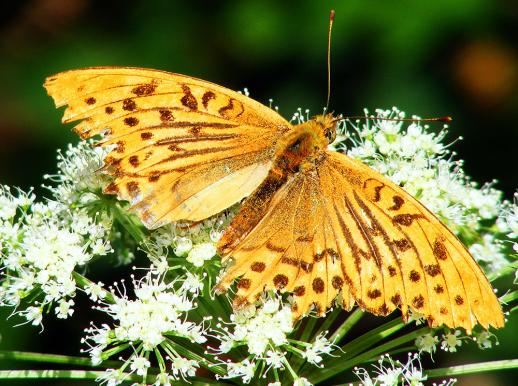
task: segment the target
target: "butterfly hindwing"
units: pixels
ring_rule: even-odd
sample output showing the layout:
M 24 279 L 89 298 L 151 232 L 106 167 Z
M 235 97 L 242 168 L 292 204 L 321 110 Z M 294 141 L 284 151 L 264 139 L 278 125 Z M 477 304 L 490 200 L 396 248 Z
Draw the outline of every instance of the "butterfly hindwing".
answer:
M 266 289 L 274 289 L 293 292 L 294 298 L 293 316 L 297 318 L 304 314 L 314 305 L 318 314 L 322 315 L 335 298 L 339 291 L 343 290 L 344 305 L 349 309 L 353 304 L 344 280 L 341 267 L 341 256 L 337 253 L 338 248 L 334 239 L 331 221 L 326 216 L 316 171 L 312 169 L 289 177 L 286 183 L 269 197 L 267 207 L 257 223 L 246 221 L 247 227 L 241 228 L 243 217 L 250 218 L 250 212 L 255 206 L 254 201 L 261 196 L 260 188 L 244 202 L 241 212 L 237 214 L 220 241 L 219 248 L 224 260 L 232 259 L 233 263 L 218 285 L 220 290 L 225 290 L 230 286 L 234 278 L 241 277 L 237 286 L 236 305 L 251 303 Z
M 114 147 L 106 160 L 106 170 L 116 178 L 107 191 L 118 194 L 119 198 L 129 201 L 148 227 L 156 227 L 175 220 L 200 220 L 223 210 L 249 194 L 264 178 L 268 171 L 277 138 L 289 129 L 290 125 L 274 111 L 243 95 L 211 83 L 186 76 L 159 71 L 136 68 L 105 67 L 64 72 L 48 78 L 44 85 L 58 106 L 68 105 L 63 118 L 64 122 L 80 121 L 74 129 L 85 139 L 101 133 L 107 133 L 101 145 Z

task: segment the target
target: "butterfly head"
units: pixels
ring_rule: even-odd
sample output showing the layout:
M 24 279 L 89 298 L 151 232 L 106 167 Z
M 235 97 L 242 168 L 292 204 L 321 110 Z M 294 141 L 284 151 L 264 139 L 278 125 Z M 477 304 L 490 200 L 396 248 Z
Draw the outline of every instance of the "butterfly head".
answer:
M 320 136 L 323 136 L 326 140 L 326 145 L 330 144 L 335 141 L 336 135 L 336 129 L 338 121 L 332 114 L 324 114 L 322 115 L 317 115 L 310 121 L 307 123 L 313 122 L 316 130 L 320 132 Z

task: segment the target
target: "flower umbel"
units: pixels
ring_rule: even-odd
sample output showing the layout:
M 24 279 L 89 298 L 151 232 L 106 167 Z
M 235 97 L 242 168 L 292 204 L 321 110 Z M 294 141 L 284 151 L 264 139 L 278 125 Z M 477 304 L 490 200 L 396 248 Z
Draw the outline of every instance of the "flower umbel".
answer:
M 111 386 L 127 382 L 159 386 L 197 382 L 208 384 L 219 382 L 265 386 L 306 386 L 358 378 L 362 385 L 388 386 L 397 384 L 419 386 L 430 383 L 435 373 L 422 368 L 421 357 L 436 354 L 437 347 L 454 357 L 469 344 L 488 351 L 499 342 L 493 333 L 476 327 L 471 337 L 461 330 L 427 326 L 423 313 L 411 312 L 407 324 L 396 319 L 363 332 L 363 313 L 359 308 L 347 314 L 337 307 L 321 319 L 310 315 L 296 321 L 292 319 L 292 297 L 282 291 L 265 293 L 253 304 L 234 311 L 227 296 L 214 294 L 212 289 L 223 273 L 215 245 L 239 208 L 238 204 L 213 217 L 195 223 L 179 222 L 148 231 L 129 210 L 130 205 L 102 192 L 112 178 L 100 172 L 109 149 L 91 146 L 92 142 L 83 142 L 58 154 L 58 173 L 48 176 L 50 198 L 38 201 L 33 193 L 0 186 L 0 305 L 10 307 L 25 323 L 41 326 L 48 316 L 73 321 L 83 299 L 92 303 L 92 322 L 82 339 L 88 363 L 106 370 L 97 382 Z M 417 198 L 448 225 L 463 242 L 491 278 L 516 274 L 518 247 L 518 198 L 506 202 L 493 183 L 478 186 L 465 175 L 462 161 L 457 161 L 445 140 L 447 127 L 436 133 L 416 118 L 410 123 L 382 119 L 404 117 L 403 111 L 393 110 L 376 110 L 376 119 L 341 123 L 333 148 L 358 159 L 387 176 Z M 516 311 L 516 283 L 501 297 L 501 302 Z M 97 262 L 104 268 L 113 266 L 114 279 L 98 275 Z M 309 111 L 298 110 L 292 120 L 299 123 L 309 120 Z M 128 264 L 133 261 L 139 266 L 130 275 Z M 452 385 L 456 380 L 450 379 L 439 384 Z M 404 353 L 418 347 L 416 353 Z M 513 361 L 507 368 L 518 367 Z M 364 366 L 375 363 L 369 370 Z

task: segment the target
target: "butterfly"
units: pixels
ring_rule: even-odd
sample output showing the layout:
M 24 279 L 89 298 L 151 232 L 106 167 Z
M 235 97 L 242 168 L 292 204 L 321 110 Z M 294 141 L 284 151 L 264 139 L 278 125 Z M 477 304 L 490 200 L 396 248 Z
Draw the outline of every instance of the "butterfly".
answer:
M 398 307 L 406 319 L 411 311 L 425 316 L 430 326 L 464 327 L 469 333 L 477 323 L 486 328 L 504 326 L 504 315 L 491 286 L 472 256 L 452 232 L 418 201 L 400 187 L 359 161 L 327 148 L 335 139 L 338 120 L 331 114 L 319 115 L 301 124 L 292 125 L 275 111 L 243 95 L 212 83 L 187 76 L 149 69 L 120 67 L 98 67 L 65 72 L 46 78 L 45 87 L 58 107 L 68 105 L 62 122 L 81 121 L 73 128 L 83 139 L 104 133 L 101 145 L 114 147 L 106 158 L 104 170 L 115 178 L 105 191 L 131 203 L 131 208 L 150 230 L 180 220 L 197 221 L 210 217 L 243 200 L 240 210 L 225 230 L 218 244 L 218 252 L 228 267 L 217 286 L 220 292 L 226 291 L 238 279 L 234 307 L 240 308 L 257 300 L 266 289 L 293 293 L 292 312 L 295 320 L 313 310 L 320 316 L 336 301 L 349 310 L 354 304 L 376 315 L 388 315 Z

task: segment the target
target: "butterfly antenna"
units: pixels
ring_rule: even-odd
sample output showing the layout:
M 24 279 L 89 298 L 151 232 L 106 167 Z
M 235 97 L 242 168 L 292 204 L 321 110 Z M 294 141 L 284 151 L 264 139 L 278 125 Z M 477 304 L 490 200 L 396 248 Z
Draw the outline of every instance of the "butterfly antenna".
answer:
M 332 28 L 335 15 L 335 11 L 331 10 L 330 12 L 329 21 L 328 39 L 327 56 L 327 99 L 325 111 L 327 112 L 329 106 L 331 90 L 331 40 Z
M 443 122 L 448 123 L 453 121 L 452 117 L 448 116 L 439 117 L 425 118 L 388 118 L 369 116 L 347 116 L 345 117 L 340 117 L 334 120 L 336 122 L 355 119 L 376 120 L 392 121 L 413 122 Z

